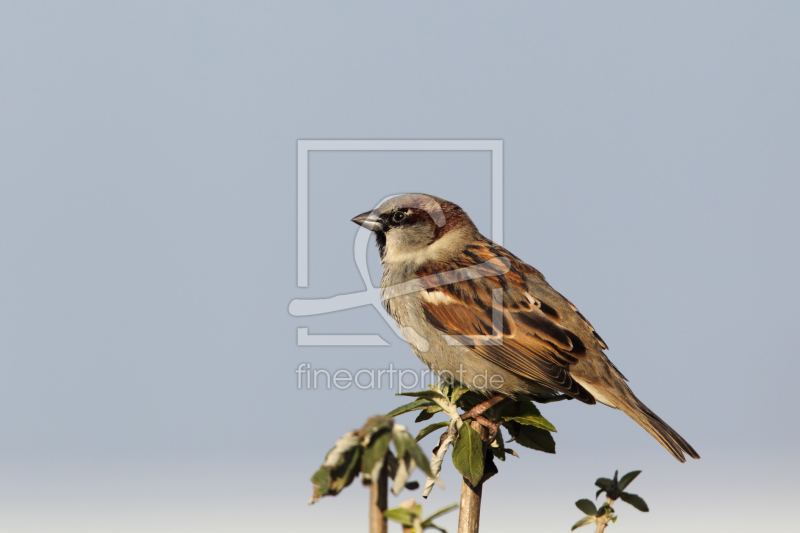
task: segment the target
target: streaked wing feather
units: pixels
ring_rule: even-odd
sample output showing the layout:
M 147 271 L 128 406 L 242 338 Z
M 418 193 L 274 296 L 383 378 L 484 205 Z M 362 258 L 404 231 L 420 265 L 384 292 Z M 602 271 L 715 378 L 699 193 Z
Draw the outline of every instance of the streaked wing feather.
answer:
M 513 260 L 511 269 L 503 275 L 494 270 L 484 268 L 486 277 L 426 288 L 423 298 L 423 309 L 429 321 L 435 328 L 452 337 L 471 336 L 494 336 L 494 341 L 482 342 L 478 339 L 466 344 L 487 360 L 520 376 L 543 384 L 587 403 L 594 403 L 593 397 L 569 376 L 569 366 L 586 355 L 586 350 L 578 336 L 554 320 L 558 315 L 551 307 L 538 301 L 527 292 L 523 276 L 515 269 Z M 502 310 L 503 328 L 493 327 L 492 318 L 493 307 L 492 292 L 495 288 L 503 291 Z M 485 249 L 473 250 L 476 260 L 486 261 L 492 259 Z M 436 265 L 430 265 L 416 273 L 421 277 L 436 273 Z M 496 341 L 499 336 L 503 340 L 500 345 Z

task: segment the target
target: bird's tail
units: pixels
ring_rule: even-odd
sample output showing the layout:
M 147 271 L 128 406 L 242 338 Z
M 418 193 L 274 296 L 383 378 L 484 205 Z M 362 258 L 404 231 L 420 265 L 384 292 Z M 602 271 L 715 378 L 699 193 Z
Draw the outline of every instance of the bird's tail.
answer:
M 660 443 L 680 462 L 685 462 L 684 451 L 690 458 L 699 459 L 699 455 L 688 442 L 630 392 L 630 397 L 618 398 L 615 406 L 626 414 L 636 422 Z

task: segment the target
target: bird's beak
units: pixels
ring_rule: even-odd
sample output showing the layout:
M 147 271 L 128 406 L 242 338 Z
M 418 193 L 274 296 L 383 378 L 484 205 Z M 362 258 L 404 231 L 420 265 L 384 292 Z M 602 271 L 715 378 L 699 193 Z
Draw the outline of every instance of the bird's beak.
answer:
M 382 221 L 378 216 L 374 215 L 372 211 L 368 211 L 357 216 L 352 219 L 353 222 L 371 231 L 375 231 L 376 232 L 384 230 L 384 226 Z

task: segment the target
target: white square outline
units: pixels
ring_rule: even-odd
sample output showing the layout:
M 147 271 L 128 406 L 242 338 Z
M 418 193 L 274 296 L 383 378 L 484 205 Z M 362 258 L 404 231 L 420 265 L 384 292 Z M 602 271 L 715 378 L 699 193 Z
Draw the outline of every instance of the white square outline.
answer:
M 297 288 L 308 288 L 308 185 L 309 173 L 308 166 L 310 151 L 491 151 L 491 240 L 500 245 L 503 241 L 503 140 L 457 140 L 389 139 L 379 140 L 321 139 L 317 140 L 297 139 L 297 178 L 298 182 L 297 215 Z

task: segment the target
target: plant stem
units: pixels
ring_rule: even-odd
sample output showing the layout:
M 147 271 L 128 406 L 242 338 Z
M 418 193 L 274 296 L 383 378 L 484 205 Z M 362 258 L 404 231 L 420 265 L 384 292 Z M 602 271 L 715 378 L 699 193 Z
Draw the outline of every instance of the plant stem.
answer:
M 377 480 L 373 480 L 370 487 L 369 533 L 387 533 L 387 520 L 383 513 L 387 508 L 388 474 L 385 464 Z
M 479 529 L 481 498 L 482 500 L 482 480 L 475 488 L 463 477 L 459 510 L 458 533 L 478 533 Z M 478 432 L 484 444 L 484 453 L 486 448 L 485 442 L 488 437 L 488 429 L 477 422 L 473 420 L 470 425 L 472 429 Z
M 596 522 L 596 528 L 595 533 L 603 533 L 609 521 L 607 514 L 603 516 L 598 518 Z M 607 497 L 606 503 L 611 507 L 615 501 Z

